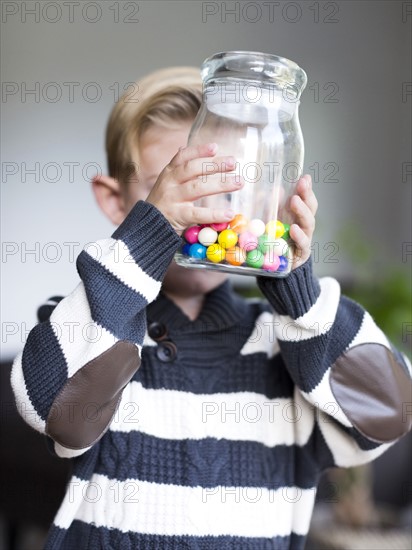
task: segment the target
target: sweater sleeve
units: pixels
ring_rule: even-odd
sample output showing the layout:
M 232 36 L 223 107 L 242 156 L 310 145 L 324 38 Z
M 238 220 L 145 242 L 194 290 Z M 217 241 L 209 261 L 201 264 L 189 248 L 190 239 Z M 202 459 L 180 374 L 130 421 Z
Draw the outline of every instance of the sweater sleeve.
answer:
M 332 278 L 315 279 L 312 273 L 312 264 L 310 260 L 283 279 L 258 278 L 258 285 L 275 310 L 274 327 L 284 361 L 295 384 L 298 392 L 297 401 L 302 399 L 313 408 L 317 426 L 328 449 L 326 453 L 319 451 L 324 468 L 335 465 L 346 467 L 359 465 L 375 458 L 411 428 L 411 403 L 412 399 L 411 368 L 408 359 L 395 349 L 367 312 L 357 303 L 341 295 L 339 283 Z
M 23 350 L 15 359 L 12 371 L 12 385 L 18 408 L 25 421 L 37 430 L 53 439 L 55 453 L 62 457 L 78 456 L 88 450 L 107 430 L 114 415 L 123 390 L 140 366 L 141 349 L 146 329 L 145 307 L 157 297 L 166 271 L 181 240 L 163 216 L 153 205 L 139 201 L 111 238 L 90 243 L 78 256 L 76 265 L 81 281 L 73 292 L 53 307 L 50 317 L 34 327 L 29 334 Z

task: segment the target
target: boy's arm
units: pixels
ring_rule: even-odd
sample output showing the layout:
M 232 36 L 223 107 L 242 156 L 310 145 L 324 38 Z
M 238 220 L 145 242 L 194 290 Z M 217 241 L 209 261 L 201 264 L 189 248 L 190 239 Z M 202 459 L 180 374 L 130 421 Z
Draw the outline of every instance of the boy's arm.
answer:
M 78 257 L 77 268 L 82 281 L 73 293 L 59 303 L 49 320 L 36 326 L 30 333 L 22 353 L 16 358 L 12 373 L 12 383 L 18 406 L 24 418 L 36 429 L 52 437 L 57 454 L 64 457 L 75 456 L 84 452 L 98 440 L 109 426 L 123 389 L 140 366 L 140 354 L 146 326 L 145 311 L 147 304 L 156 298 L 166 271 L 180 243 L 180 233 L 190 225 L 214 222 L 219 223 L 233 219 L 233 213 L 228 210 L 195 206 L 194 202 L 203 196 L 219 193 L 230 193 L 244 184 L 233 177 L 222 179 L 213 175 L 233 170 L 234 158 L 217 155 L 216 143 L 181 148 L 159 175 L 145 202 L 138 202 L 110 239 L 90 243 Z M 205 158 L 214 160 L 212 171 Z
M 351 466 L 370 460 L 385 450 L 388 445 L 406 433 L 411 427 L 412 387 L 408 360 L 392 347 L 385 335 L 376 325 L 371 317 L 360 305 L 341 295 L 338 282 L 331 278 L 315 279 L 312 273 L 312 264 L 310 259 L 284 279 L 258 278 L 258 285 L 275 310 L 274 326 L 284 360 L 296 386 L 305 399 L 318 409 L 318 427 L 333 457 L 324 465 Z
M 90 448 L 103 434 L 110 424 L 123 390 L 140 366 L 141 348 L 146 328 L 145 307 L 158 296 L 164 274 L 181 240 L 160 212 L 150 204 L 139 201 L 111 238 L 92 243 L 77 257 L 77 268 L 81 281 L 73 292 L 58 303 L 47 320 L 36 325 L 29 334 L 23 350 L 15 360 L 12 372 L 12 384 L 18 407 L 24 419 L 35 429 L 54 439 L 56 453 L 63 457 L 77 456 Z

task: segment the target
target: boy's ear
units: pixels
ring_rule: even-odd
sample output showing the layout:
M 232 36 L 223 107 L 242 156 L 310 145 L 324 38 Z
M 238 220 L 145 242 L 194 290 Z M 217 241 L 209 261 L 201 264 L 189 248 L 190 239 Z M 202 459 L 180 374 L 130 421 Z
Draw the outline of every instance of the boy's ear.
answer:
M 101 175 L 95 175 L 92 180 L 92 186 L 95 198 L 100 208 L 109 219 L 116 225 L 120 225 L 126 217 L 125 203 L 120 184 L 117 180 L 109 176 Z

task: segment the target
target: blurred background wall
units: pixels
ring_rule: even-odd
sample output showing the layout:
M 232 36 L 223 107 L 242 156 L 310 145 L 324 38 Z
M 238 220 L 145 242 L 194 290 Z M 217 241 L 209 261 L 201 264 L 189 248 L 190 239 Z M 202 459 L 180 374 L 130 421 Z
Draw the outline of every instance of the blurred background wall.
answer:
M 372 286 L 389 265 L 411 270 L 411 106 L 412 102 L 411 51 L 412 2 L 396 1 L 281 1 L 219 2 L 163 0 L 129 2 L 100 0 L 94 2 L 2 1 L 2 127 L 1 238 L 2 242 L 1 285 L 2 360 L 9 360 L 22 348 L 29 329 L 34 325 L 37 306 L 52 295 L 69 293 L 78 281 L 74 259 L 86 243 L 110 235 L 114 229 L 103 217 L 91 196 L 90 179 L 96 172 L 105 171 L 104 132 L 109 112 L 128 84 L 154 69 L 179 64 L 199 66 L 206 57 L 221 50 L 254 50 L 282 55 L 297 62 L 308 74 L 308 85 L 302 97 L 300 115 L 306 146 L 305 171 L 311 174 L 320 205 L 313 252 L 317 275 L 331 274 L 351 283 L 364 275 Z M 350 255 L 350 246 L 358 245 L 358 256 Z

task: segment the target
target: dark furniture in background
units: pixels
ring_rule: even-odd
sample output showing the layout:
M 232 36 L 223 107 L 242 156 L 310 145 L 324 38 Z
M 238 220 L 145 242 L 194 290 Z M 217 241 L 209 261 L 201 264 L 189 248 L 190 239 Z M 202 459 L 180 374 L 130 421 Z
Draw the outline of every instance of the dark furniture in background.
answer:
M 0 516 L 4 522 L 6 550 L 18 550 L 19 532 L 27 525 L 39 526 L 47 530 L 62 500 L 70 473 L 70 462 L 53 456 L 47 449 L 45 438 L 30 427 L 24 422 L 17 410 L 10 383 L 11 363 L 2 363 L 0 367 L 0 404 L 1 408 L 0 427 L 1 448 L 0 453 Z

